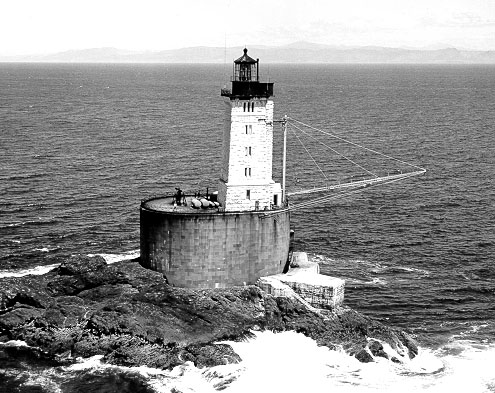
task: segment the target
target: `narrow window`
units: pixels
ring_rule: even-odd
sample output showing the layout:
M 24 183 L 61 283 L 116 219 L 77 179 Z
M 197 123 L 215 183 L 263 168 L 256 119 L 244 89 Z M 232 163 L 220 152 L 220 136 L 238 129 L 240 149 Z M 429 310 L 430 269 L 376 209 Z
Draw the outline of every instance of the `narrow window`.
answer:
M 252 151 L 250 146 L 248 149 L 248 155 L 251 156 Z
M 247 157 L 248 153 L 248 147 L 245 147 L 245 154 Z
M 243 108 L 244 112 L 246 112 L 246 104 L 244 101 Z
M 250 178 L 251 176 L 251 168 L 248 168 L 248 174 Z
M 252 102 L 251 106 L 252 104 L 252 108 L 251 111 L 254 112 L 254 102 Z
M 248 175 L 248 168 L 245 168 L 245 177 L 249 176 Z
M 247 104 L 248 112 L 250 112 L 251 103 L 250 105 L 249 101 Z
M 250 190 L 246 190 L 246 199 L 250 200 Z
M 245 128 L 245 133 L 248 134 L 248 125 L 246 125 Z
M 252 134 L 252 125 L 248 125 L 250 126 L 247 126 L 249 130 L 248 134 Z

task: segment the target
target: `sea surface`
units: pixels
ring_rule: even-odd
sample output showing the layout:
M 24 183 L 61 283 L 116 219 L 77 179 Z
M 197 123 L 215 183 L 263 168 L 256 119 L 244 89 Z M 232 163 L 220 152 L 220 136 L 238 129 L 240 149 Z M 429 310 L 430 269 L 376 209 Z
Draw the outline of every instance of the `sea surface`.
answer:
M 129 369 L 104 365 L 97 359 L 81 359 L 81 363 L 68 369 L 47 371 L 22 382 L 21 391 L 36 391 L 37 385 L 54 392 L 62 386 L 72 393 L 84 386 L 98 392 L 115 385 L 118 378 L 141 378 L 149 383 L 151 391 L 214 392 L 214 373 L 239 376 L 224 391 L 331 391 L 343 392 L 410 391 L 449 392 L 464 389 L 473 392 L 495 392 L 495 147 L 495 66 L 455 65 L 266 65 L 260 64 L 263 78 L 274 82 L 275 119 L 288 116 L 315 128 L 310 131 L 326 140 L 299 131 L 300 123 L 289 121 L 288 164 L 288 191 L 360 179 L 368 173 L 413 170 L 405 162 L 427 169 L 426 174 L 333 199 L 319 200 L 322 194 L 290 198 L 293 206 L 310 201 L 314 205 L 294 210 L 292 220 L 296 235 L 296 250 L 308 252 L 310 258 L 321 263 L 321 272 L 346 279 L 345 304 L 390 325 L 407 330 L 418 340 L 422 351 L 416 360 L 399 366 L 386 361 L 363 365 L 342 352 L 317 347 L 312 341 L 296 333 L 257 333 L 257 338 L 245 343 L 234 343 L 244 362 L 203 371 L 188 364 L 170 372 L 143 368 Z M 174 192 L 174 186 L 189 191 L 216 189 L 226 108 L 219 91 L 230 78 L 231 65 L 0 64 L 0 277 L 43 273 L 73 254 L 101 254 L 109 263 L 139 256 L 139 207 L 141 198 Z M 274 178 L 280 182 L 282 129 L 275 125 Z M 401 162 L 374 155 L 375 150 L 396 158 Z M 351 162 L 362 165 L 353 172 Z M 353 149 L 359 145 L 371 150 Z

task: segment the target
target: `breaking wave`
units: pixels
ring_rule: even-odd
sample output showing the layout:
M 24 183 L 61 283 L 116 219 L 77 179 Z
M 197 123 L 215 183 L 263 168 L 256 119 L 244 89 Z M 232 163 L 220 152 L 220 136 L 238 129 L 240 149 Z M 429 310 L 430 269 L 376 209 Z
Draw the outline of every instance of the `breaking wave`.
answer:
M 228 342 L 243 360 L 239 363 L 200 369 L 188 362 L 171 370 L 163 370 L 146 367 L 127 367 L 105 364 L 100 356 L 80 360 L 75 364 L 41 373 L 31 369 L 28 382 L 31 387 L 44 384 L 63 387 L 64 392 L 79 391 L 82 382 L 88 382 L 88 389 L 97 386 L 101 388 L 115 386 L 115 381 L 130 381 L 126 386 L 141 386 L 143 392 L 191 392 L 206 393 L 221 390 L 232 393 L 282 391 L 286 393 L 309 391 L 313 393 L 326 392 L 411 392 L 422 391 L 438 393 L 467 390 L 471 393 L 479 393 L 493 391 L 495 387 L 495 376 L 492 370 L 495 359 L 495 346 L 454 339 L 439 350 L 421 349 L 417 357 L 411 360 L 394 352 L 385 344 L 384 349 L 403 361 L 397 364 L 384 358 L 375 358 L 375 362 L 361 363 L 341 349 L 333 350 L 318 346 L 316 342 L 299 333 L 291 332 L 274 333 L 266 331 L 254 333 L 254 338 L 241 342 Z
M 100 256 L 104 258 L 108 265 L 109 264 L 110 264 L 118 262 L 125 260 L 129 260 L 137 258 L 140 256 L 140 251 L 138 248 L 137 250 L 133 250 L 129 251 L 119 254 L 101 253 L 93 254 L 88 254 L 89 257 L 98 256 Z

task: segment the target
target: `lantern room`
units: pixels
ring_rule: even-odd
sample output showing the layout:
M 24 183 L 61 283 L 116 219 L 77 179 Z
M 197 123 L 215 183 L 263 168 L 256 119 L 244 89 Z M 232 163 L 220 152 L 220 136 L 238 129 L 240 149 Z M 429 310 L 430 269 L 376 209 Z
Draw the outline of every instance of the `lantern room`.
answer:
M 259 59 L 255 60 L 247 55 L 247 48 L 244 48 L 244 53 L 241 57 L 234 61 L 234 71 L 233 80 L 236 81 L 246 82 L 253 81 L 259 81 Z
M 248 50 L 245 48 L 242 56 L 234 61 L 233 67 L 232 84 L 232 89 L 225 88 L 221 90 L 221 95 L 229 98 L 232 100 L 236 99 L 247 100 L 254 98 L 268 98 L 273 96 L 273 83 L 263 83 L 259 82 L 259 59 L 255 60 L 246 54 Z

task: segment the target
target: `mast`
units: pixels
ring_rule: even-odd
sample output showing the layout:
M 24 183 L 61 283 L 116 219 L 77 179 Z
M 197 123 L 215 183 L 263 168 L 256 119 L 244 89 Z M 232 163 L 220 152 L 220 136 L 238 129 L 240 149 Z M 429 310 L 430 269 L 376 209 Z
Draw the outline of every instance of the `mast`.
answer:
M 285 115 L 282 121 L 283 127 L 283 153 L 282 174 L 282 204 L 285 204 L 286 198 L 286 166 L 287 134 L 287 115 Z

